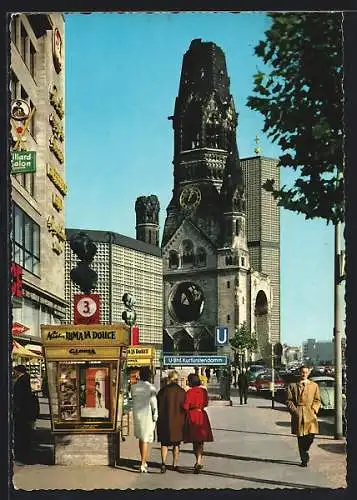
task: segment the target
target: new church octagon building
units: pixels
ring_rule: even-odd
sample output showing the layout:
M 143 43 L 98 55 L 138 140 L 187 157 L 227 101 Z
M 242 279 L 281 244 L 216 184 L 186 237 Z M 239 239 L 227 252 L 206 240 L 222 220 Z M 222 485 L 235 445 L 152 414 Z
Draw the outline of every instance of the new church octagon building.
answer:
M 236 140 L 238 117 L 231 93 L 224 52 L 216 44 L 198 39 L 192 41 L 189 49 L 184 56 L 178 95 L 172 120 L 174 132 L 174 182 L 172 199 L 168 205 L 162 240 L 162 248 L 164 283 L 164 327 L 163 350 L 167 352 L 211 352 L 216 351 L 214 333 L 217 326 L 227 327 L 231 338 L 234 334 L 235 328 L 245 322 L 256 335 L 259 347 L 255 358 L 268 358 L 271 349 L 269 343 L 280 341 L 280 231 L 279 210 L 275 201 L 263 192 L 264 176 L 269 175 L 279 186 L 279 169 L 277 160 L 259 157 L 240 160 Z

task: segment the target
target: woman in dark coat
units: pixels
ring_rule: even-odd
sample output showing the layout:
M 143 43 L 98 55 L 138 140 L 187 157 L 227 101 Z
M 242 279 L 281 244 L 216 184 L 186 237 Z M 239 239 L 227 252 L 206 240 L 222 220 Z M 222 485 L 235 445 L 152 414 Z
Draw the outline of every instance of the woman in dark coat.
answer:
M 157 428 L 158 440 L 161 444 L 161 455 L 162 459 L 161 472 L 166 473 L 166 463 L 168 452 L 168 447 L 173 445 L 173 469 L 177 471 L 177 463 L 179 455 L 179 447 L 180 443 L 183 439 L 183 430 L 185 419 L 185 412 L 183 408 L 185 397 L 185 390 L 178 385 L 178 374 L 175 370 L 168 373 L 168 382 L 159 392 L 157 396 L 158 404 L 158 415 Z
M 194 374 L 190 374 L 188 377 L 188 384 L 190 388 L 185 395 L 184 408 L 187 413 L 186 423 L 184 433 L 184 442 L 193 442 L 193 449 L 196 459 L 196 463 L 194 467 L 194 472 L 198 474 L 202 468 L 203 443 L 213 441 L 213 437 L 210 422 L 207 414 L 204 408 L 208 406 L 208 401 L 207 390 L 199 386 L 201 383 L 198 376 Z

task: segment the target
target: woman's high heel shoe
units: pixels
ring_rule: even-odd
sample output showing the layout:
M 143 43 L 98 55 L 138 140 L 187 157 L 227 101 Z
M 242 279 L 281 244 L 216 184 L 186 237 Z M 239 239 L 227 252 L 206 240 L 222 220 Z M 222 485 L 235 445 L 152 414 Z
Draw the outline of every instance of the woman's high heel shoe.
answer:
M 145 464 L 141 464 L 140 467 L 140 472 L 143 473 L 147 473 L 148 471 L 148 467 L 146 463 Z
M 194 472 L 195 474 L 199 474 L 200 472 L 203 468 L 204 467 L 200 464 L 197 464 L 197 462 L 194 466 Z

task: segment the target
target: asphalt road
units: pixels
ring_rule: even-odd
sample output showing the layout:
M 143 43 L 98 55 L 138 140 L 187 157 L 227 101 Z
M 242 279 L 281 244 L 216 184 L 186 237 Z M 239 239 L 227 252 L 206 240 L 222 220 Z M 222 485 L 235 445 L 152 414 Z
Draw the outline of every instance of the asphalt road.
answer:
M 176 489 L 199 488 L 229 488 L 233 489 L 250 488 L 337 488 L 346 486 L 345 440 L 335 441 L 332 436 L 320 436 L 316 439 L 311 451 L 311 462 L 308 468 L 301 468 L 297 447 L 296 438 L 290 434 L 290 417 L 284 406 L 278 403 L 272 411 L 270 401 L 259 397 L 250 397 L 247 405 L 239 406 L 237 397 L 233 397 L 233 407 L 212 406 L 208 408 L 215 441 L 205 445 L 204 470 L 198 475 L 193 474 L 194 458 L 189 443 L 182 446 L 179 472 L 168 470 L 165 475 L 160 473 L 160 452 L 158 443 L 152 444 L 148 474 L 140 474 L 138 470 L 138 442 L 130 435 L 122 445 L 121 452 L 122 462 L 115 468 L 100 466 L 85 466 L 71 467 L 50 465 L 52 458 L 51 438 L 48 431 L 49 420 L 43 419 L 38 422 L 37 439 L 37 464 L 21 466 L 15 465 L 13 481 L 16 488 L 28 490 L 37 489 L 80 489 L 89 490 L 101 488 L 120 489 L 134 488 L 143 489 L 169 488 Z

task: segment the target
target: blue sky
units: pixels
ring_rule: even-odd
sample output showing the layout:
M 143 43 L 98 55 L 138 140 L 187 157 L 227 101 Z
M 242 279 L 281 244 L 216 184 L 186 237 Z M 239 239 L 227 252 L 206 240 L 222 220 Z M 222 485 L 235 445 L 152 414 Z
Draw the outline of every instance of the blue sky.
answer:
M 178 90 L 182 58 L 194 38 L 215 42 L 225 52 L 228 72 L 231 80 L 231 90 L 239 116 L 238 120 L 237 141 L 240 157 L 254 156 L 256 134 L 261 138 L 262 156 L 278 157 L 281 150 L 262 134 L 263 117 L 246 106 L 246 101 L 252 90 L 254 73 L 263 67 L 261 62 L 254 54 L 254 48 L 269 27 L 270 19 L 263 13 L 180 13 L 176 14 L 152 13 L 96 13 L 90 15 L 66 14 L 66 178 L 69 188 L 66 210 L 66 226 L 115 231 L 135 238 L 135 199 L 141 195 L 157 194 L 161 206 L 160 227 L 162 231 L 173 182 L 173 131 L 168 116 L 172 115 Z M 307 221 L 301 216 L 281 210 L 281 341 L 299 345 L 307 337 L 326 341 L 332 337 L 333 325 L 333 228 L 321 220 Z M 281 184 L 290 183 L 292 176 L 288 169 L 281 169 Z

